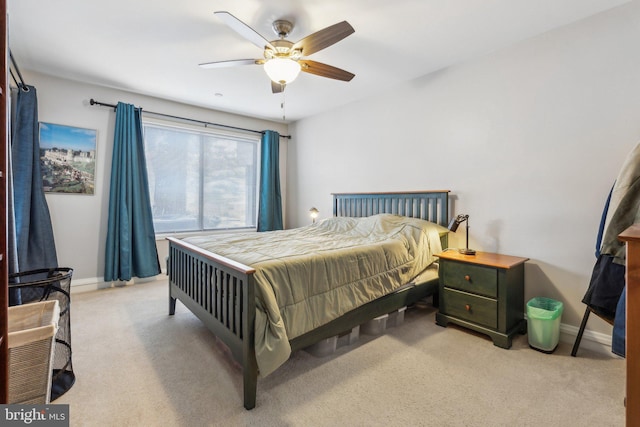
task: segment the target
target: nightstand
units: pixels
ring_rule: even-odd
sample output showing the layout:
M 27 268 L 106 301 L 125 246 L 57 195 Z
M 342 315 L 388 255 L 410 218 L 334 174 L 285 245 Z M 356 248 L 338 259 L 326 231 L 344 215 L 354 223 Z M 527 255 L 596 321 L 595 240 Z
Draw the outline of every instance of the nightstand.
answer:
M 439 254 L 439 311 L 436 315 L 436 324 L 446 327 L 450 322 L 490 336 L 496 346 L 509 349 L 512 344 L 512 338 L 517 333 L 526 334 L 527 323 L 524 318 L 524 264 L 529 258 L 524 258 L 485 252 L 478 252 L 474 255 L 464 255 L 455 250 L 448 250 Z

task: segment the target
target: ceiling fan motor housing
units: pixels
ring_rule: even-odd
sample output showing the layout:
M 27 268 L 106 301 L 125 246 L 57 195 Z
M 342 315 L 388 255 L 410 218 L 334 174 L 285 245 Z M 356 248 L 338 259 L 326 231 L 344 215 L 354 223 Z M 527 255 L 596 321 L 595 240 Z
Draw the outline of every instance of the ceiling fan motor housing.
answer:
M 282 39 L 286 38 L 293 28 L 293 24 L 289 21 L 285 20 L 275 20 L 272 25 L 276 35 Z

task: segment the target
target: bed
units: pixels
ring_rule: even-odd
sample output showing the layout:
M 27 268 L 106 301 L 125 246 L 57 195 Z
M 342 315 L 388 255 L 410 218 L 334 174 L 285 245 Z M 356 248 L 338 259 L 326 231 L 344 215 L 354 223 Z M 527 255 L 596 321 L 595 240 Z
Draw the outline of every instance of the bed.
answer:
M 375 271 L 369 274 L 374 279 L 371 295 L 360 297 L 364 287 L 359 280 L 347 279 L 349 290 L 335 289 L 334 277 L 325 272 L 323 277 L 332 293 L 337 292 L 329 303 L 304 303 L 297 297 L 296 282 L 305 277 L 294 274 L 293 264 L 300 264 L 307 270 L 323 270 L 312 268 L 321 250 L 311 250 L 312 256 L 296 254 L 294 262 L 284 265 L 282 260 L 290 255 L 275 254 L 265 263 L 261 243 L 255 241 L 253 253 L 245 254 L 236 250 L 234 243 L 245 238 L 236 234 L 228 242 L 222 237 L 208 240 L 197 237 L 189 239 L 169 238 L 169 254 L 167 268 L 169 279 L 169 314 L 174 315 L 177 299 L 192 312 L 229 348 L 232 355 L 242 367 L 244 408 L 255 408 L 258 375 L 266 375 L 285 361 L 290 353 L 307 347 L 320 341 L 346 332 L 363 323 L 431 296 L 437 301 L 438 279 L 433 267 L 415 275 L 419 266 L 406 263 L 391 251 L 394 243 L 383 242 L 385 246 L 374 251 L 380 256 L 389 257 L 399 265 L 387 277 Z M 420 239 L 433 242 L 433 229 L 429 225 L 426 231 L 415 231 L 426 221 L 436 224 L 437 248 L 447 248 L 448 190 L 399 193 L 333 193 L 333 218 L 299 229 L 304 233 L 316 235 L 324 227 L 343 229 L 370 227 L 362 234 L 375 235 L 380 226 L 378 221 L 383 220 L 384 228 L 391 227 L 392 231 L 409 229 L 409 236 L 400 236 L 401 246 L 407 246 Z M 295 304 L 284 303 L 275 309 L 269 306 L 271 299 L 282 298 L 282 292 L 274 288 L 277 298 L 266 291 L 273 283 L 265 285 L 264 280 L 283 281 L 292 276 L 292 293 L 287 295 Z M 337 259 L 348 256 L 355 250 L 349 246 L 322 255 Z M 285 230 L 281 232 L 257 233 L 259 238 L 273 238 L 298 231 Z M 272 274 L 262 266 L 275 264 L 280 267 L 280 274 Z M 336 270 L 339 277 L 349 271 L 343 267 L 327 268 L 323 259 L 324 270 Z M 316 320 L 311 313 L 318 304 L 322 304 L 321 319 Z M 355 295 L 357 300 L 345 304 L 344 292 Z M 299 315 L 303 312 L 309 312 L 310 322 Z M 275 241 L 263 246 L 285 246 Z M 297 312 L 286 311 L 302 303 Z M 315 288 L 309 284 L 299 288 Z M 394 283 L 386 290 L 387 283 L 405 281 Z M 305 235 L 294 240 L 305 240 Z M 362 255 L 355 258 L 359 263 Z

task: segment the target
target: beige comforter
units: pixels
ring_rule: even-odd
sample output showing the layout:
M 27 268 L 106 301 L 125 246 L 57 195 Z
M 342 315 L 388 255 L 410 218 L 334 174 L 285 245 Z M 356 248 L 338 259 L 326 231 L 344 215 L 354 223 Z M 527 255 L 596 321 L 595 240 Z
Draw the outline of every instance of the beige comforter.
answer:
M 382 296 L 407 283 L 431 264 L 434 260 L 433 254 L 441 252 L 440 234 L 447 231 L 444 227 L 422 220 L 386 214 L 363 218 L 331 218 L 312 225 L 295 229 L 258 233 L 222 234 L 185 238 L 187 242 L 255 268 L 257 306 L 255 328 L 255 340 L 256 356 L 260 374 L 266 376 L 287 360 L 291 351 L 288 341 L 334 319 L 355 308 Z

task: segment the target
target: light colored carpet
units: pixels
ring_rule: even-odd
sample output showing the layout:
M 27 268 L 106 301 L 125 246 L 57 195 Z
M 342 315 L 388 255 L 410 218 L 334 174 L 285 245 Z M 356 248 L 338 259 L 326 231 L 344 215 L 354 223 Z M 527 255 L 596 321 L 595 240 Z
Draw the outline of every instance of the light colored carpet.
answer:
M 339 348 L 333 355 L 319 358 L 302 351 L 295 353 L 288 362 L 271 375 L 258 381 L 257 407 L 249 412 L 242 407 L 242 371 L 201 322 L 178 302 L 176 316 L 169 316 L 166 280 L 72 295 L 71 311 L 73 363 L 77 383 L 54 403 L 70 403 L 71 426 L 322 426 L 624 426 L 625 361 L 581 349 L 577 358 L 570 357 L 570 344 L 562 343 L 553 355 L 530 350 L 526 336 L 518 336 L 510 350 L 496 348 L 488 338 L 454 326 L 443 328 L 435 325 L 435 309 L 426 305 L 407 310 L 404 324 L 389 329 L 381 336 L 361 335 L 355 344 Z

